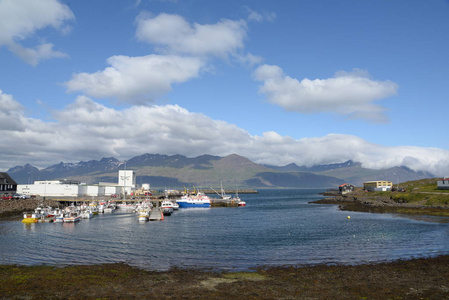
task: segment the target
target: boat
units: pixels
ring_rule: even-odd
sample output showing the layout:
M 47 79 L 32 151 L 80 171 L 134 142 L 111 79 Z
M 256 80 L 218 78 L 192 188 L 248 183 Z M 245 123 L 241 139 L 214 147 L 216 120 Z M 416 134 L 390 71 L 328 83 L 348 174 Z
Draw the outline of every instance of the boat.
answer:
M 130 203 L 124 202 L 122 203 L 118 203 L 116 207 L 120 209 L 127 210 L 135 210 L 136 206 L 134 203 Z
M 216 193 L 218 193 L 216 194 L 221 197 L 219 198 L 222 200 L 230 200 L 231 198 L 231 196 L 227 195 L 225 192 L 224 187 L 223 189 L 223 185 L 221 182 L 221 192 L 219 193 L 214 189 L 211 187 L 212 190 Z
M 52 208 L 50 207 L 45 207 L 39 206 L 33 211 L 35 212 L 24 212 L 23 214 L 23 218 L 22 222 L 25 223 L 48 222 L 52 222 L 54 219 L 54 214 L 50 213 L 52 212 Z
M 162 213 L 167 216 L 171 215 L 172 214 L 174 209 L 173 208 L 173 204 L 172 202 L 168 200 L 164 200 L 163 202 L 162 200 L 161 207 Z
M 148 209 L 141 209 L 140 211 L 139 209 L 138 216 L 138 220 L 141 221 L 148 221 L 150 216 L 150 211 L 152 210 Z
M 39 221 L 37 220 L 41 218 L 41 215 L 36 213 L 37 212 L 25 212 L 24 211 L 23 216 L 24 217 L 22 221 L 24 223 L 35 223 Z
M 103 212 L 106 213 L 113 213 L 111 212 L 115 211 L 116 207 L 115 203 L 111 202 L 110 202 L 105 205 L 107 206 L 104 206 Z
M 85 209 L 87 210 L 82 211 L 80 215 L 81 218 L 84 219 L 89 219 L 93 217 L 93 212 L 89 209 Z
M 242 206 L 240 207 L 246 206 L 246 202 L 242 200 L 241 199 L 238 195 L 238 190 L 236 190 L 236 194 L 235 196 L 231 198 L 233 202 L 237 202 L 238 206 Z
M 89 209 L 92 211 L 93 215 L 98 215 L 99 213 L 98 207 L 97 203 L 93 202 L 89 204 Z
M 62 212 L 56 215 L 55 216 L 54 222 L 56 223 L 60 223 L 64 222 L 64 213 Z
M 211 201 L 209 197 L 203 193 L 199 192 L 195 195 L 189 195 L 187 194 L 182 196 L 180 199 L 176 200 L 180 208 L 199 207 L 210 207 L 211 203 Z
M 238 206 L 243 206 L 241 207 L 246 206 L 246 202 L 241 200 L 240 200 L 236 203 L 238 203 Z
M 63 219 L 64 223 L 72 223 L 80 221 L 81 217 L 77 212 L 73 212 L 73 211 L 65 215 Z

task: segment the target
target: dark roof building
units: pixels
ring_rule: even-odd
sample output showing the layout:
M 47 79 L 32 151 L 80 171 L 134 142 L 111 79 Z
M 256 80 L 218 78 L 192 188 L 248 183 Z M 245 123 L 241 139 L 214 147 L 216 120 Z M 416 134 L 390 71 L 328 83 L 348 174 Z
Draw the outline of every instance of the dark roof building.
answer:
M 0 194 L 12 194 L 16 193 L 17 188 L 17 184 L 8 174 L 4 172 L 0 172 Z

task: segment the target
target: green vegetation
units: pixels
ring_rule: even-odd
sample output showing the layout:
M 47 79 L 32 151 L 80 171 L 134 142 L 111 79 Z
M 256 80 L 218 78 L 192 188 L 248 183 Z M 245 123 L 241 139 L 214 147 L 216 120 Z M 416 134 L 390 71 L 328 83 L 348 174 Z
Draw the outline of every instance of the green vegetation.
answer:
M 387 197 L 397 203 L 405 203 L 421 205 L 426 206 L 434 206 L 449 205 L 449 190 L 439 190 L 437 187 L 437 178 L 431 178 L 429 179 L 425 179 L 413 181 L 404 182 L 399 184 L 400 191 L 383 192 L 379 192 L 369 193 L 374 197 Z
M 251 272 L 217 272 L 194 269 L 180 269 L 176 268 L 162 272 L 141 270 L 124 264 L 110 264 L 86 266 L 69 266 L 61 268 L 46 266 L 27 267 L 23 266 L 0 266 L 0 299 L 7 299 L 449 299 L 449 277 L 444 275 L 449 273 L 449 255 L 431 258 L 419 258 L 411 260 L 386 263 L 354 265 L 336 265 L 296 266 L 265 268 L 259 268 Z

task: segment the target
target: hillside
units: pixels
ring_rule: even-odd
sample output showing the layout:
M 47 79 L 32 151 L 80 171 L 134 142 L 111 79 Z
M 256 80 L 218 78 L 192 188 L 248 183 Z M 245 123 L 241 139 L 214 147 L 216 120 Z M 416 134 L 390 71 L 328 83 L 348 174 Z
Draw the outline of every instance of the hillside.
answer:
M 32 183 L 36 180 L 47 180 L 70 179 L 92 184 L 103 182 L 117 182 L 118 171 L 126 169 L 135 171 L 137 184 L 148 183 L 155 188 L 180 188 L 187 186 L 216 187 L 223 183 L 225 188 L 274 188 L 278 187 L 293 188 L 330 188 L 346 182 L 359 186 L 365 181 L 380 179 L 390 180 L 394 182 L 419 179 L 432 177 L 431 174 L 418 173 L 403 167 L 399 167 L 383 170 L 375 170 L 362 168 L 360 163 L 349 161 L 337 164 L 319 165 L 311 167 L 299 166 L 292 164 L 285 166 L 270 166 L 257 164 L 246 158 L 236 154 L 232 154 L 224 157 L 205 155 L 192 158 L 180 155 L 143 154 L 122 162 L 112 157 L 75 163 L 59 163 L 40 170 L 28 164 L 11 168 L 8 173 L 14 180 L 20 184 Z

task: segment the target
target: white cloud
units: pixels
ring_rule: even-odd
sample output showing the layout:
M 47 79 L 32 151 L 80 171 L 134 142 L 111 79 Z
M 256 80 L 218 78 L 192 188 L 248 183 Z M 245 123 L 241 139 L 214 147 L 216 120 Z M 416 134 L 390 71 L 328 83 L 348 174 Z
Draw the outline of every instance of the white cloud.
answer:
M 46 167 L 60 161 L 75 162 L 112 156 L 122 160 L 145 153 L 180 154 L 192 157 L 204 154 L 224 156 L 233 153 L 237 153 L 259 163 L 275 165 L 285 165 L 291 163 L 310 166 L 320 164 L 343 162 L 351 159 L 362 163 L 364 167 L 378 169 L 404 165 L 416 171 L 428 171 L 440 176 L 446 176 L 449 171 L 449 151 L 443 149 L 403 146 L 391 147 L 370 143 L 356 136 L 340 134 L 331 134 L 321 137 L 297 139 L 270 131 L 261 136 L 253 135 L 233 124 L 213 119 L 203 114 L 191 112 L 177 105 L 151 106 L 134 106 L 121 111 L 101 105 L 84 96 L 80 96 L 63 110 L 54 112 L 55 122 L 47 122 L 25 117 L 22 106 L 9 95 L 0 93 L 0 134 L 2 138 L 0 145 L 0 168 L 6 170 L 16 165 L 23 165 L 27 163 L 40 167 Z
M 267 21 L 272 22 L 276 19 L 277 15 L 273 12 L 268 12 L 260 13 L 253 10 L 248 7 L 246 7 L 246 9 L 248 12 L 248 21 L 253 21 L 258 22 Z
M 135 104 L 141 104 L 152 101 L 159 96 L 170 91 L 173 84 L 185 82 L 198 76 L 200 71 L 204 64 L 201 60 L 191 57 L 149 55 L 140 57 L 116 56 L 110 57 L 107 61 L 110 66 L 101 71 L 93 73 L 80 73 L 73 75 L 72 79 L 65 83 L 69 92 L 80 91 L 91 97 L 100 98 L 116 98 L 123 102 L 127 102 Z
M 42 60 L 57 57 L 63 57 L 68 56 L 61 52 L 53 50 L 53 46 L 50 42 L 37 45 L 33 48 L 26 48 L 18 43 L 34 36 L 36 32 L 47 27 L 52 27 L 62 32 L 66 32 L 68 27 L 65 22 L 72 20 L 74 16 L 70 9 L 65 5 L 56 0 L 0 0 L 0 46 L 6 46 L 12 52 L 31 65 L 36 65 Z
M 384 122 L 388 120 L 385 114 L 385 108 L 374 103 L 374 101 L 383 99 L 397 94 L 398 86 L 394 82 L 388 81 L 377 81 L 370 78 L 367 72 L 355 69 L 351 72 L 339 72 L 332 78 L 311 80 L 306 78 L 301 81 L 284 74 L 283 70 L 277 66 L 269 65 L 262 65 L 255 70 L 254 75 L 255 79 L 264 83 L 260 88 L 260 92 L 264 94 L 270 102 L 280 106 L 288 111 L 294 111 L 302 113 L 307 113 L 330 112 L 346 116 L 350 118 L 358 118 L 373 122 Z
M 159 51 L 166 53 L 171 53 L 184 54 L 196 56 L 215 56 L 223 58 L 227 58 L 231 55 L 236 56 L 238 52 L 244 48 L 244 40 L 247 35 L 247 26 L 245 20 L 232 20 L 224 19 L 214 24 L 207 24 L 203 25 L 196 23 L 191 25 L 182 16 L 163 13 L 152 18 L 148 13 L 141 13 L 137 19 L 137 28 L 136 35 L 139 40 L 155 45 Z

